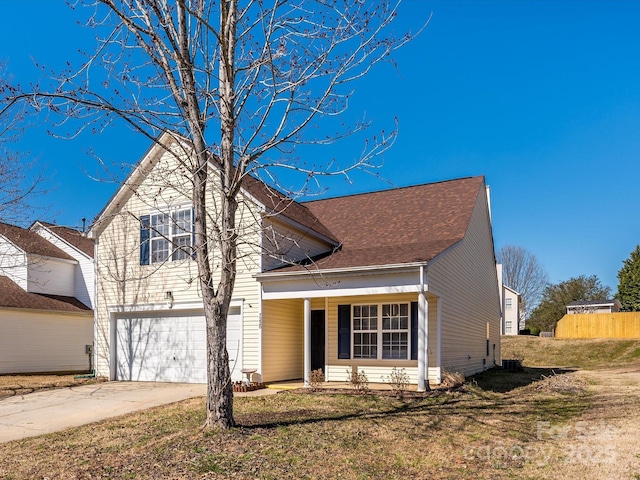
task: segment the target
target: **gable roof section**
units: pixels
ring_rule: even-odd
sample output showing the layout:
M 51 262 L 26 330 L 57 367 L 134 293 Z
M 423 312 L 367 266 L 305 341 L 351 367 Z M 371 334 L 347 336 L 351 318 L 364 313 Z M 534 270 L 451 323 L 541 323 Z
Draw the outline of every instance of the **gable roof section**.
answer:
M 277 190 L 268 186 L 261 181 L 248 174 L 243 181 L 243 186 L 249 194 L 250 194 L 263 204 L 269 213 L 277 217 L 283 216 L 305 228 L 311 230 L 324 237 L 335 245 L 338 245 L 338 240 L 330 230 L 304 205 L 291 199 Z
M 303 203 L 341 242 L 341 248 L 330 255 L 316 260 L 313 270 L 339 269 L 427 262 L 464 238 L 479 194 L 484 186 L 484 177 L 471 177 L 461 179 L 308 202 Z M 276 270 L 280 272 L 303 270 L 302 266 L 289 266 Z
M 82 233 L 77 230 L 43 221 L 37 221 L 34 225 L 39 223 L 52 233 L 56 235 L 75 248 L 89 257 L 94 258 L 94 240 L 88 238 Z
M 23 289 L 9 278 L 4 276 L 0 276 L 0 307 L 11 308 L 46 310 L 83 313 L 92 313 L 91 309 L 73 297 L 54 295 L 47 295 L 28 292 Z
M 76 261 L 75 259 L 36 233 L 24 228 L 3 223 L 0 223 L 0 234 L 7 238 L 8 240 L 28 254 L 40 255 L 42 256 Z
M 508 286 L 505 284 L 503 284 L 503 287 L 507 290 L 508 290 L 520 298 L 521 294 L 512 288 Z
M 284 216 L 301 227 L 315 232 L 337 246 L 338 241 L 331 231 L 327 228 L 304 206 L 275 189 L 268 186 L 262 181 L 248 173 L 243 180 L 243 189 L 264 206 L 269 214 L 276 216 Z M 164 151 L 174 143 L 180 141 L 190 146 L 189 140 L 174 132 L 164 132 L 151 146 L 142 159 L 129 175 L 121 187 L 117 190 L 97 217 L 97 221 L 90 227 L 90 235 L 95 236 L 98 230 L 102 230 L 108 222 L 102 222 L 109 213 L 119 208 L 142 182 L 149 166 L 163 155 Z M 209 163 L 212 168 L 219 168 L 212 158 Z

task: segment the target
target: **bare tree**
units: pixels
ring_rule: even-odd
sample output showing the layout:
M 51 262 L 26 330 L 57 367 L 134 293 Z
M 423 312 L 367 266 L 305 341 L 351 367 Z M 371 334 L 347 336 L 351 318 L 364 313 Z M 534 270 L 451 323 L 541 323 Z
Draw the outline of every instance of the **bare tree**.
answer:
M 81 67 L 57 74 L 58 84 L 49 91 L 42 87 L 12 95 L 10 105 L 25 100 L 38 110 L 50 112 L 51 119 L 62 118 L 59 127 L 68 127 L 71 136 L 88 127 L 98 134 L 118 119 L 153 140 L 163 131 L 177 132 L 190 143 L 189 152 L 173 153 L 188 175 L 195 214 L 194 224 L 197 267 L 207 326 L 208 363 L 207 426 L 231 427 L 234 423 L 228 354 L 225 347 L 227 316 L 235 280 L 240 226 L 236 224 L 239 195 L 249 173 L 273 186 L 281 171 L 297 171 L 309 182 L 322 175 L 348 175 L 349 170 L 374 166 L 373 158 L 391 146 L 396 131 L 371 138 L 359 158 L 349 164 L 308 164 L 296 158 L 295 149 L 300 144 L 324 145 L 367 128 L 368 122 L 341 125 L 333 134 L 311 129 L 320 117 L 339 117 L 347 108 L 353 82 L 367 74 L 375 64 L 388 59 L 391 52 L 411 39 L 411 34 L 395 36 L 388 32 L 398 8 L 397 0 L 388 1 L 232 0 L 213 1 L 191 0 L 81 0 L 92 12 L 88 22 L 101 39 L 99 47 Z M 220 281 L 215 281 L 210 254 L 215 246 Z M 206 195 L 216 194 L 215 211 L 206 208 Z M 213 174 L 209 164 L 215 164 L 217 173 Z M 392 91 L 388 85 L 381 90 Z
M 497 253 L 497 260 L 503 267 L 503 283 L 521 294 L 521 300 L 519 314 L 520 324 L 536 306 L 539 302 L 543 292 L 548 283 L 548 274 L 540 263 L 535 255 L 522 247 L 510 245 L 504 245 Z
M 28 221 L 37 208 L 33 202 L 34 198 L 43 193 L 41 188 L 43 177 L 42 172 L 37 172 L 34 164 L 12 149 L 11 145 L 15 143 L 22 130 L 23 111 L 21 106 L 10 111 L 5 109 L 5 102 L 11 103 L 11 97 L 17 93 L 17 89 L 5 78 L 4 72 L 0 72 L 0 133 L 0 222 L 14 224 L 19 224 Z

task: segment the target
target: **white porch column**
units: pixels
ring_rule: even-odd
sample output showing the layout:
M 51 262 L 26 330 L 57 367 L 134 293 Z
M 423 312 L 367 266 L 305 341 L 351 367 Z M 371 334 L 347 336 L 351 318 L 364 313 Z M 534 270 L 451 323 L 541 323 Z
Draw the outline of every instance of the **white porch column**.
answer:
M 420 292 L 418 300 L 418 391 L 426 391 L 428 383 L 428 303 L 425 292 Z
M 305 386 L 309 386 L 311 367 L 311 302 L 309 298 L 305 298 L 304 301 L 304 382 Z

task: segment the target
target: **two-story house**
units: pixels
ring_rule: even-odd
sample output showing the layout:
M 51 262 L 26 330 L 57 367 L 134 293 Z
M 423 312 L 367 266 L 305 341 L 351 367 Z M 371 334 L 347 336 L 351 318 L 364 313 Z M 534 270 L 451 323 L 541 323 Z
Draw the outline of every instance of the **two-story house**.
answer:
M 93 302 L 94 286 L 93 263 L 93 242 L 75 230 L 43 222 L 35 222 L 29 230 L 0 222 L 0 373 L 68 372 L 92 370 L 91 350 L 93 343 Z
M 295 202 L 249 175 L 244 182 L 237 218 L 239 240 L 236 280 L 229 318 L 227 347 L 234 381 L 242 379 L 241 369 L 256 370 L 255 378 L 268 382 L 309 377 L 311 369 L 322 368 L 328 381 L 344 381 L 347 369 L 364 371 L 371 382 L 381 381 L 394 367 L 404 368 L 413 383 L 424 389 L 426 381 L 439 382 L 445 369 L 471 375 L 500 362 L 500 304 L 487 189 L 482 176 L 308 202 Z M 205 324 L 196 266 L 191 249 L 193 216 L 190 179 L 177 159 L 188 143 L 166 132 L 149 150 L 102 211 L 90 232 L 96 243 L 97 284 L 95 314 L 98 374 L 117 380 L 206 382 Z M 211 190 L 207 203 L 211 222 L 217 218 L 217 193 Z M 217 175 L 217 165 L 210 163 L 211 175 Z

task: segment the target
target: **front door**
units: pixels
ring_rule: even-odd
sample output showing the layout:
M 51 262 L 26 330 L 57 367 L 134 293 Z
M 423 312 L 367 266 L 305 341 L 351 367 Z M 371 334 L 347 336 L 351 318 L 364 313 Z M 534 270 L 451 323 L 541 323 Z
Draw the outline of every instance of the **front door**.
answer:
M 321 369 L 324 373 L 325 363 L 325 314 L 324 310 L 311 310 L 311 370 Z

